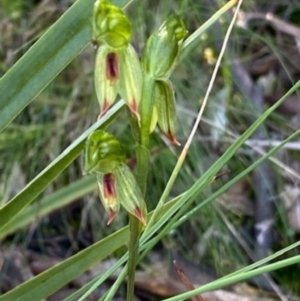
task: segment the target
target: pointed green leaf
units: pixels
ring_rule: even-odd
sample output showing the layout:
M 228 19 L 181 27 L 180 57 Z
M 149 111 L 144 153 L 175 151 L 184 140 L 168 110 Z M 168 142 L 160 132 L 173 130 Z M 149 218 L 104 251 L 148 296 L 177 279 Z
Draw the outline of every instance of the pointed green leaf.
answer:
M 123 106 L 124 102 L 120 101 L 102 118 L 95 123 L 78 138 L 38 175 L 17 195 L 0 209 L 0 230 L 22 210 L 32 202 L 52 181 L 76 159 L 83 150 L 85 141 L 89 134 L 99 127 L 103 127 L 107 126 L 108 122 L 115 117 L 118 112 Z
M 129 237 L 129 230 L 127 226 L 112 234 L 82 251 L 29 280 L 0 297 L 0 301 L 39 301 L 52 294 L 96 264 L 110 255 L 124 244 L 128 243 Z M 169 202 L 163 206 L 160 214 L 164 213 L 174 205 L 174 200 Z M 148 219 L 152 213 L 149 213 L 147 217 Z
M 77 0 L 74 4 L 60 19 L 49 28 L 46 32 L 23 56 L 0 80 L 0 132 L 59 74 L 72 60 L 73 60 L 92 39 L 91 22 L 94 0 Z M 117 0 L 112 2 L 122 7 L 130 1 L 128 0 Z
M 17 230 L 26 228 L 30 223 L 35 222 L 40 219 L 48 215 L 52 212 L 61 208 L 69 204 L 75 200 L 83 196 L 97 188 L 97 184 L 94 176 L 86 176 L 81 179 L 55 192 L 50 195 L 45 197 L 41 200 L 32 204 L 18 214 L 16 218 L 15 218 L 0 230 L 0 238 L 3 238 L 10 234 L 14 233 Z

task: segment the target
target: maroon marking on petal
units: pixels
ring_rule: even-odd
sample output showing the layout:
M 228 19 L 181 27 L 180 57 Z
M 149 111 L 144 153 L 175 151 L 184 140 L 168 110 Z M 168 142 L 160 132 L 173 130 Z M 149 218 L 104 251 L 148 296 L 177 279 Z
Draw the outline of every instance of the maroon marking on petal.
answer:
M 180 146 L 181 146 L 180 142 L 179 142 L 173 134 L 173 132 L 172 134 L 169 130 L 166 134 L 167 138 L 174 144 Z
M 109 81 L 111 81 L 111 84 L 114 84 L 119 78 L 119 69 L 118 58 L 117 54 L 112 52 L 113 53 L 108 53 L 106 59 L 106 76 Z
M 137 209 L 136 207 L 133 213 L 134 216 L 137 217 L 142 224 L 145 225 L 147 224 L 145 217 L 144 217 L 142 212 L 140 208 L 137 207 Z
M 103 179 L 104 197 L 108 199 L 108 201 L 113 202 L 117 201 L 116 200 L 115 180 L 115 178 L 113 174 L 112 173 L 108 173 L 104 175 Z
M 107 225 L 110 225 L 114 219 L 117 213 L 117 212 L 111 209 L 110 209 L 108 221 L 107 220 Z

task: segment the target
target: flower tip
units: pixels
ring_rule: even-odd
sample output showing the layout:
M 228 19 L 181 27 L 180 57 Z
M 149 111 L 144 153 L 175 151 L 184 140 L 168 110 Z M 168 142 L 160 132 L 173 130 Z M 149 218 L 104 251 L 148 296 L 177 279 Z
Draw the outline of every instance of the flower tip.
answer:
M 100 109 L 100 114 L 98 116 L 97 120 L 98 120 L 102 117 L 104 116 L 111 106 L 108 101 L 105 100 L 104 104 L 103 105 Z
M 147 224 L 146 218 L 144 216 L 140 208 L 137 207 L 134 211 L 133 214 L 145 227 Z
M 169 140 L 174 144 L 178 146 L 181 146 L 181 144 L 172 133 L 168 132 L 166 135 Z
M 181 146 L 181 144 L 175 137 L 172 141 L 172 143 L 178 146 Z
M 109 213 L 109 217 L 107 222 L 107 226 L 109 226 L 113 221 L 117 213 L 117 211 L 115 211 L 111 209 L 110 209 Z
M 140 123 L 140 116 L 138 108 L 138 105 L 136 101 L 134 99 L 129 105 L 129 107 L 131 111 L 136 117 L 137 118 L 139 125 Z

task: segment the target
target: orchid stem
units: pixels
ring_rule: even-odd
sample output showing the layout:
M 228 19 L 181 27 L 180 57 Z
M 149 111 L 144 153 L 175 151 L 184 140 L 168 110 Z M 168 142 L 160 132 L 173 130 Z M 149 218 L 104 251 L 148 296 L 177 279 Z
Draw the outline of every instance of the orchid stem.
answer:
M 140 128 L 136 121 L 131 118 L 131 128 L 133 136 L 137 139 L 137 132 L 139 132 L 139 141 L 137 141 L 136 153 L 137 163 L 137 174 L 136 178 L 144 197 L 146 193 L 147 181 L 150 157 L 149 146 L 150 127 L 154 103 L 153 97 L 154 81 L 151 77 L 146 75 L 144 79 L 142 93 L 141 106 L 140 110 L 141 114 L 141 124 Z M 142 229 L 142 225 L 136 217 L 129 215 L 129 221 L 130 237 L 129 244 L 128 273 L 127 296 L 127 301 L 132 301 L 134 297 L 135 273 L 139 249 L 139 240 Z
M 154 99 L 153 94 L 155 81 L 150 75 L 145 75 L 143 83 L 142 96 L 142 100 L 140 104 L 140 115 L 141 120 L 140 135 L 140 139 L 136 154 L 137 156 L 137 180 L 144 196 L 146 195 L 147 180 L 149 168 L 150 156 L 149 148 L 150 128 L 151 123 L 154 104 Z

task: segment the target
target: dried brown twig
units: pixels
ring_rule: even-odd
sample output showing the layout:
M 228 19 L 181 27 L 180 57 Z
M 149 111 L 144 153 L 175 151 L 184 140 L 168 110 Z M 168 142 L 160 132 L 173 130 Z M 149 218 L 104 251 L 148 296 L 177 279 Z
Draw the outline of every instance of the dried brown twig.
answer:
M 241 26 L 247 26 L 250 21 L 255 20 L 262 20 L 266 21 L 271 24 L 274 28 L 275 29 L 286 34 L 288 34 L 298 39 L 300 39 L 300 28 L 277 17 L 271 13 L 270 12 L 266 13 L 252 12 L 246 12 L 240 11 L 239 14 L 238 20 L 238 24 Z
M 176 260 L 173 261 L 173 262 L 175 270 L 176 270 L 177 274 L 180 279 L 180 281 L 184 284 L 188 291 L 189 290 L 194 290 L 195 288 L 193 284 L 187 276 L 184 271 L 182 267 L 178 264 Z M 199 295 L 191 298 L 192 301 L 206 301 Z

